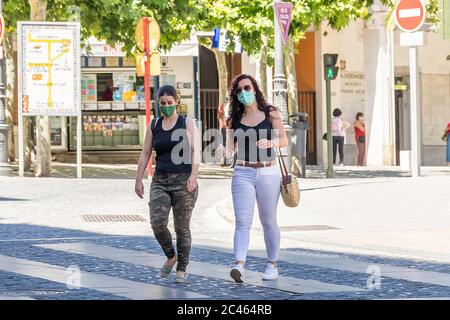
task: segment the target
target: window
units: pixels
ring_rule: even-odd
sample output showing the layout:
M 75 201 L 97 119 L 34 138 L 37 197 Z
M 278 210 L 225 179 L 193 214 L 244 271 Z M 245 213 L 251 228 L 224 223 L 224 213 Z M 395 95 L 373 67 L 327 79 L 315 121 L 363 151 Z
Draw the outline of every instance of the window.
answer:
M 101 74 L 97 74 L 97 100 L 100 101 L 112 101 L 113 99 L 114 84 L 113 83 L 113 77 L 112 73 L 99 73 Z

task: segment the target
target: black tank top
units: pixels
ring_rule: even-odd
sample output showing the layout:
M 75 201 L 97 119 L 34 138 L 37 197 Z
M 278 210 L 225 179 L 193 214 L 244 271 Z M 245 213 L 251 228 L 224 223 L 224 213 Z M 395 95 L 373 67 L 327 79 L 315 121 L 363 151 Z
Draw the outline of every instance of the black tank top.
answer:
M 240 122 L 236 125 L 234 132 L 234 143 L 238 142 L 237 160 L 252 162 L 256 162 L 271 161 L 275 159 L 275 153 L 273 149 L 274 148 L 264 149 L 257 148 L 256 142 L 262 139 L 272 140 L 271 124 L 266 113 L 264 120 L 254 127 L 245 125 Z
M 163 117 L 157 118 L 154 119 L 152 124 L 153 142 L 153 147 L 156 152 L 156 164 L 155 173 L 190 173 L 192 170 L 190 146 L 187 136 L 186 119 L 187 118 L 179 115 L 175 125 L 171 130 L 164 130 L 162 127 Z

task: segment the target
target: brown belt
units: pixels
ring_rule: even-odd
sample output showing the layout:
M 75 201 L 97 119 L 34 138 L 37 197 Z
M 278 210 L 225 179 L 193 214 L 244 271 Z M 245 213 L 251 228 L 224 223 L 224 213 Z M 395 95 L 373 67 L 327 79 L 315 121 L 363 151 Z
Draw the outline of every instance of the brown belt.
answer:
M 255 168 L 255 169 L 259 168 L 268 167 L 272 166 L 276 164 L 276 160 L 271 160 L 273 161 L 257 162 L 238 161 L 237 160 L 236 165 L 241 166 Z

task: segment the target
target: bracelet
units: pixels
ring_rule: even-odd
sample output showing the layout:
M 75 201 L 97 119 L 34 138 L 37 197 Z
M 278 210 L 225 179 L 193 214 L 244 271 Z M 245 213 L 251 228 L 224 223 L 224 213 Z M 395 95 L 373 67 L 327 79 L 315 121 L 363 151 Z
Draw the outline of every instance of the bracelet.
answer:
M 278 148 L 277 141 L 279 139 L 277 139 L 270 140 L 272 143 L 272 147 L 274 147 Z
M 237 151 L 234 151 L 227 147 L 225 147 L 225 159 L 232 159 L 234 156 L 236 152 Z M 230 153 L 232 155 L 229 157 L 226 156 Z

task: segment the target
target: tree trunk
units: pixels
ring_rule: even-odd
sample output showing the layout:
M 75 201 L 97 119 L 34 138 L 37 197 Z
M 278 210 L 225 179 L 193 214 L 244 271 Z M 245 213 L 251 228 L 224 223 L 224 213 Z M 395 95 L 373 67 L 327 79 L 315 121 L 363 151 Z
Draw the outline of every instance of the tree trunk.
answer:
M 39 116 L 36 120 L 36 126 L 37 130 L 36 135 L 37 148 L 36 157 L 36 167 L 34 173 L 36 177 L 46 177 L 50 176 L 51 172 L 51 156 L 50 133 L 49 116 Z M 47 0 L 28 0 L 30 5 L 30 20 L 35 21 L 46 21 L 46 14 Z
M 225 52 L 222 52 L 215 48 L 212 49 L 213 53 L 214 52 L 216 60 L 218 73 L 218 77 L 219 97 L 219 104 L 224 103 L 226 102 L 226 98 L 228 89 L 228 71 L 226 61 L 226 56 Z
M 5 34 L 4 42 L 5 44 L 6 76 L 7 80 L 6 91 L 6 122 L 10 127 L 8 138 L 8 156 L 10 161 L 15 161 L 16 157 L 15 150 L 14 123 L 14 108 L 18 105 L 17 101 L 16 74 L 17 59 L 15 53 L 14 43 L 17 37 L 17 33 L 9 32 Z M 30 171 L 32 167 L 32 156 L 33 145 L 31 137 L 31 120 L 28 116 L 23 118 L 24 144 L 24 171 Z
M 7 82 L 6 85 L 6 123 L 9 127 L 8 138 L 8 157 L 10 162 L 15 161 L 15 156 L 14 129 L 14 111 L 15 99 L 16 95 L 14 94 L 15 86 L 15 65 L 13 47 L 13 40 L 14 33 L 8 32 L 5 36 L 4 40 L 6 68 L 5 69 Z
M 30 7 L 30 20 L 33 21 L 44 21 L 46 20 L 46 16 L 47 0 L 28 0 Z
M 298 106 L 297 83 L 296 71 L 295 58 L 295 47 L 291 36 L 287 40 L 284 52 L 285 62 L 285 67 L 287 83 L 288 95 L 288 112 L 290 115 L 298 111 Z
M 261 88 L 260 88 L 263 93 L 265 98 L 268 99 L 267 70 L 268 45 L 268 40 L 266 36 L 262 37 L 263 44 L 260 55 L 257 60 L 257 64 L 256 79 L 259 83 Z

